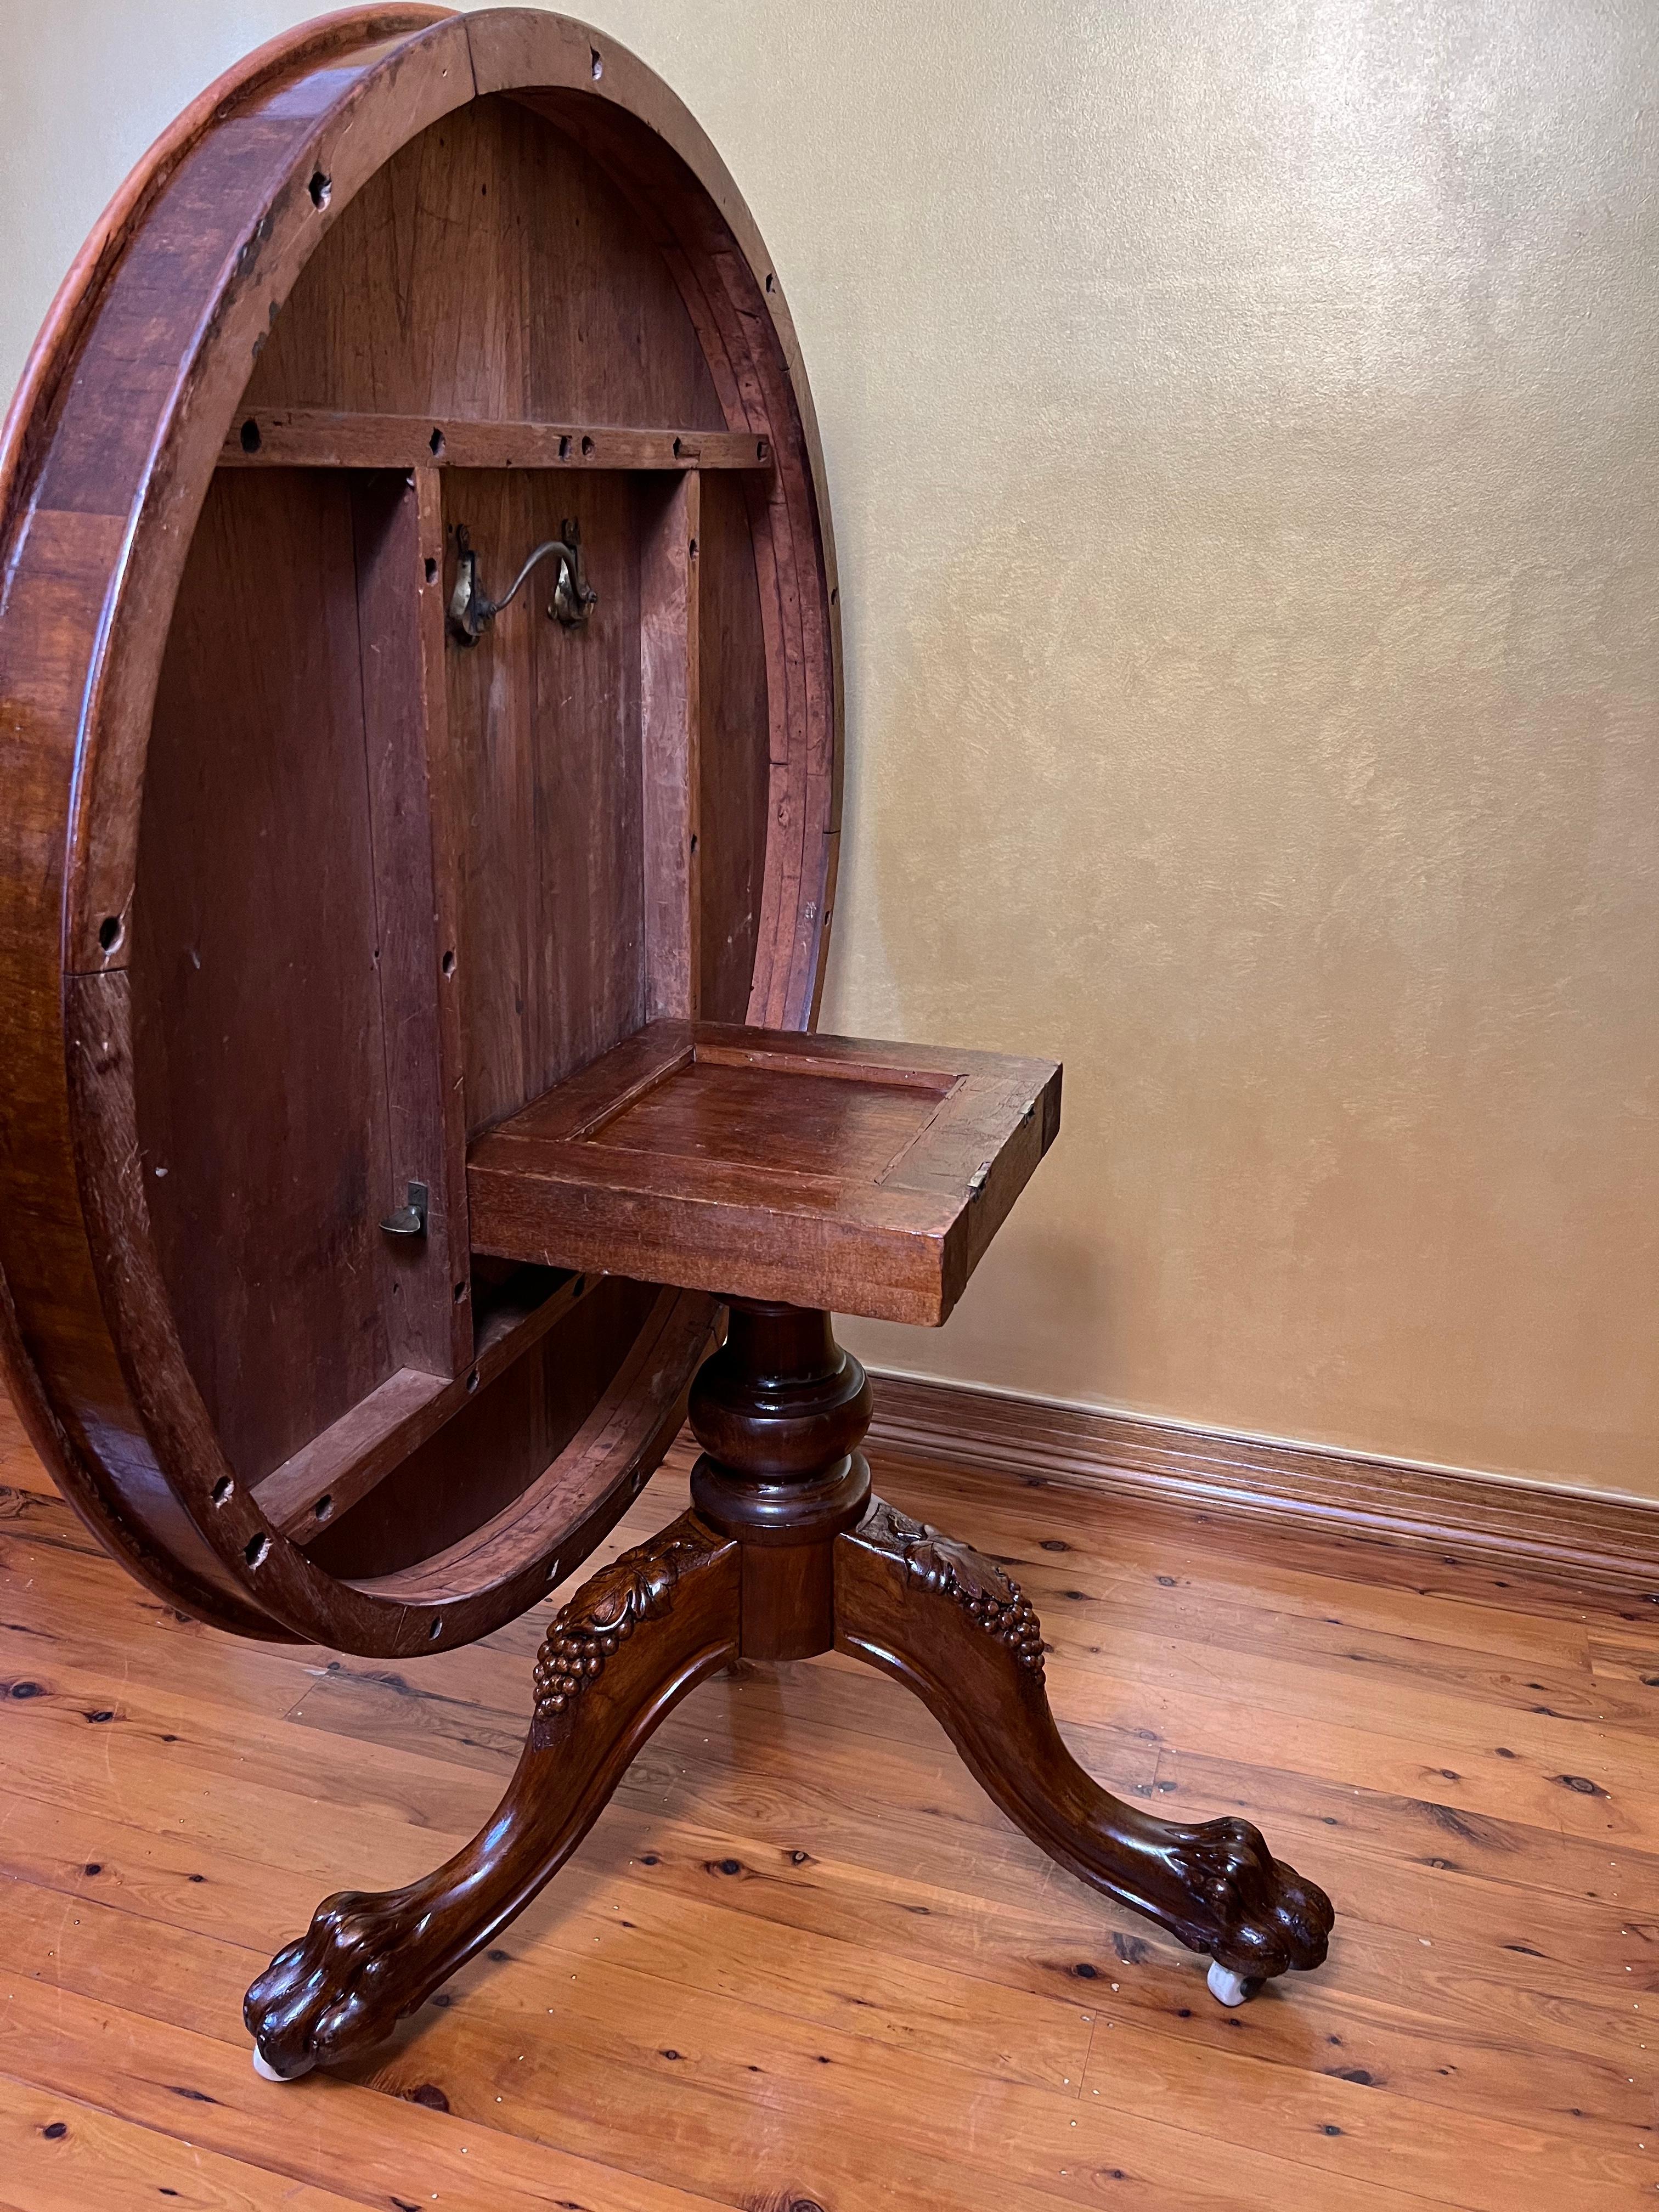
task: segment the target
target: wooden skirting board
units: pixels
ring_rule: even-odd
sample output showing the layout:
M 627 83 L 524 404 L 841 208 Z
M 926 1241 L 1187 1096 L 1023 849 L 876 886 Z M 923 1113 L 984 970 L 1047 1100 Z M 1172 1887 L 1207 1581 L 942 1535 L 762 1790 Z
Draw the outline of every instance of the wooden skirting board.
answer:
M 1402 1549 L 1419 1549 L 1562 1579 L 1599 1589 L 1640 1593 L 1659 1604 L 1659 1503 L 1605 1495 L 1100 1410 L 1068 1407 L 969 1386 L 872 1371 L 876 1407 L 868 1441 L 872 1452 L 1008 1474 L 1026 1483 L 1054 1483 L 1199 1508 L 1206 1515 L 1308 1527 Z

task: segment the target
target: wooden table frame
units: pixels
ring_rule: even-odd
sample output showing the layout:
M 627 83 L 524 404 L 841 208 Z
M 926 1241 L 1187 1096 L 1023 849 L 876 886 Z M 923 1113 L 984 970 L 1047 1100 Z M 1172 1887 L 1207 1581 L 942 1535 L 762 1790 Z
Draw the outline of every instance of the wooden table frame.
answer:
M 258 2065 L 281 2079 L 360 2056 L 513 1916 L 574 1849 L 651 1729 L 694 1684 L 733 1660 L 859 1656 L 922 1696 L 996 1802 L 1061 1864 L 1207 1954 L 1219 1997 L 1323 1959 L 1332 1909 L 1240 1820 L 1164 1823 L 1107 1796 L 1067 1754 L 1052 1721 L 1035 1613 L 1000 1566 L 871 1497 L 868 1382 L 832 1337 L 830 1310 L 939 1323 L 1058 1129 L 1060 1071 L 1048 1061 L 813 1036 L 835 895 L 842 780 L 839 584 L 808 379 L 769 253 L 716 150 L 672 91 L 605 34 L 546 12 L 386 0 L 284 33 L 205 91 L 139 162 L 70 271 L 17 392 L 0 462 L 0 1365 L 34 1444 L 99 1540 L 166 1604 L 224 1631 L 406 1662 L 483 1637 L 562 1585 L 631 1504 L 688 1417 L 702 1446 L 689 1514 L 597 1575 L 555 1618 L 536 1664 L 536 1718 L 502 1808 L 465 1851 L 404 1891 L 330 1899 L 247 1995 Z

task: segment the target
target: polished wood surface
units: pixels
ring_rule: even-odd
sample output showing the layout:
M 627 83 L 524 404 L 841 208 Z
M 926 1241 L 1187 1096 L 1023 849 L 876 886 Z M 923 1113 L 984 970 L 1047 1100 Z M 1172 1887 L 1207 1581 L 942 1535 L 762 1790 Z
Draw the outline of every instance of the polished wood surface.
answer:
M 222 78 L 142 161 L 70 273 L 26 373 L 0 458 L 0 1364 L 67 1497 L 147 1586 L 205 1621 L 394 1658 L 467 1639 L 532 1599 L 605 1525 L 594 1479 L 622 1512 L 674 1426 L 715 1309 L 690 1294 L 665 1327 L 653 1277 L 575 1295 L 569 1270 L 474 1267 L 464 1145 L 659 1013 L 811 1024 L 829 935 L 840 775 L 837 596 L 821 461 L 800 354 L 763 243 L 716 154 L 672 92 L 622 47 L 547 12 L 365 7 L 289 32 Z M 579 625 L 550 621 L 550 571 L 469 644 L 445 620 L 469 540 L 487 600 L 537 544 L 577 538 L 597 599 Z
M 1048 1865 L 988 1804 L 915 1700 L 850 1661 L 741 1664 L 704 1684 L 666 1721 L 552 1888 L 359 2072 L 293 2089 L 256 2081 L 235 2016 L 240 1990 L 343 1869 L 382 1887 L 418 1879 L 482 1820 L 508 1778 L 532 1712 L 532 1656 L 563 1592 L 481 1644 L 392 1671 L 302 1647 L 228 1644 L 138 1590 L 92 1543 L 0 1410 L 0 2198 L 17 2212 L 120 2212 L 160 2201 L 235 2207 L 457 2206 L 471 2212 L 742 2212 L 814 2204 L 841 2212 L 1018 2212 L 1117 2202 L 1157 2212 L 1281 2204 L 1306 2212 L 1625 2212 L 1659 2184 L 1650 2009 L 1659 2005 L 1652 1901 L 1659 1893 L 1659 1627 L 1650 1607 L 1306 1535 L 1215 1530 L 1182 1511 L 876 1459 L 881 1489 L 904 1513 L 955 1529 L 1015 1573 L 1045 1621 L 1049 1693 L 1069 1745 L 1121 1796 L 1167 1814 L 1248 1814 L 1328 1881 L 1343 1912 L 1322 1972 L 1232 2014 L 1212 2006 L 1187 1954 Z M 679 1448 L 601 1555 L 645 1540 L 686 1505 L 690 1451 Z
M 469 1209 L 475 1246 L 502 1257 L 579 1270 L 606 1266 L 667 1284 L 927 1325 L 945 1320 L 978 1260 L 1059 1130 L 1061 1071 L 1051 1061 L 823 1036 L 809 1037 L 724 1024 L 654 1021 L 480 1138 L 469 1152 Z

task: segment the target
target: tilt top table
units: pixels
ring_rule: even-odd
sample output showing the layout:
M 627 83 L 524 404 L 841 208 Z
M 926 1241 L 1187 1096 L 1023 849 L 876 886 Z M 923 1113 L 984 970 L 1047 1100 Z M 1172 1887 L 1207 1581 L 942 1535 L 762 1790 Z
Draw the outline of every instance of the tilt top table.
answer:
M 543 12 L 410 7 L 325 16 L 258 51 L 183 113 L 124 185 L 65 281 L 17 394 L 0 460 L 0 1358 L 21 1418 L 65 1493 L 112 1554 L 170 1605 L 231 1632 L 404 1660 L 473 1640 L 538 1603 L 582 1562 L 644 1486 L 687 1414 L 702 1447 L 688 1514 L 599 1573 L 555 1616 L 536 1664 L 534 1723 L 507 1799 L 474 1844 L 404 1892 L 332 1897 L 248 1993 L 256 2064 L 283 2079 L 368 2049 L 515 1913 L 574 1849 L 649 1731 L 696 1682 L 736 1659 L 856 1653 L 921 1695 L 995 1801 L 1061 1864 L 1206 1954 L 1221 1999 L 1324 1957 L 1332 1910 L 1241 1820 L 1159 1822 L 1107 1796 L 1066 1753 L 1047 1705 L 1038 1621 L 1002 1568 L 871 1497 L 865 1376 L 832 1339 L 830 1310 L 939 1324 L 1058 1129 L 1060 1072 L 1050 1063 L 813 1034 L 836 873 L 841 748 L 838 588 L 806 375 L 765 247 L 719 156 L 671 92 L 601 33 Z

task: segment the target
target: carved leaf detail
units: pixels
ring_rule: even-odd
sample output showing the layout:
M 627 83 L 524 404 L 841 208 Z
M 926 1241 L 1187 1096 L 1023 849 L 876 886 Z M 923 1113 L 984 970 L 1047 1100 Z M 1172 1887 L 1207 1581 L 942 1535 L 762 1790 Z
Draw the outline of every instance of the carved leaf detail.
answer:
M 884 1501 L 876 1500 L 859 1528 L 859 1538 L 894 1556 L 908 1573 L 928 1589 L 951 1595 L 980 1625 L 1007 1644 L 1021 1665 L 1040 1675 L 1043 1667 L 1042 1633 L 1034 1607 L 1006 1571 L 965 1543 L 897 1511 Z

